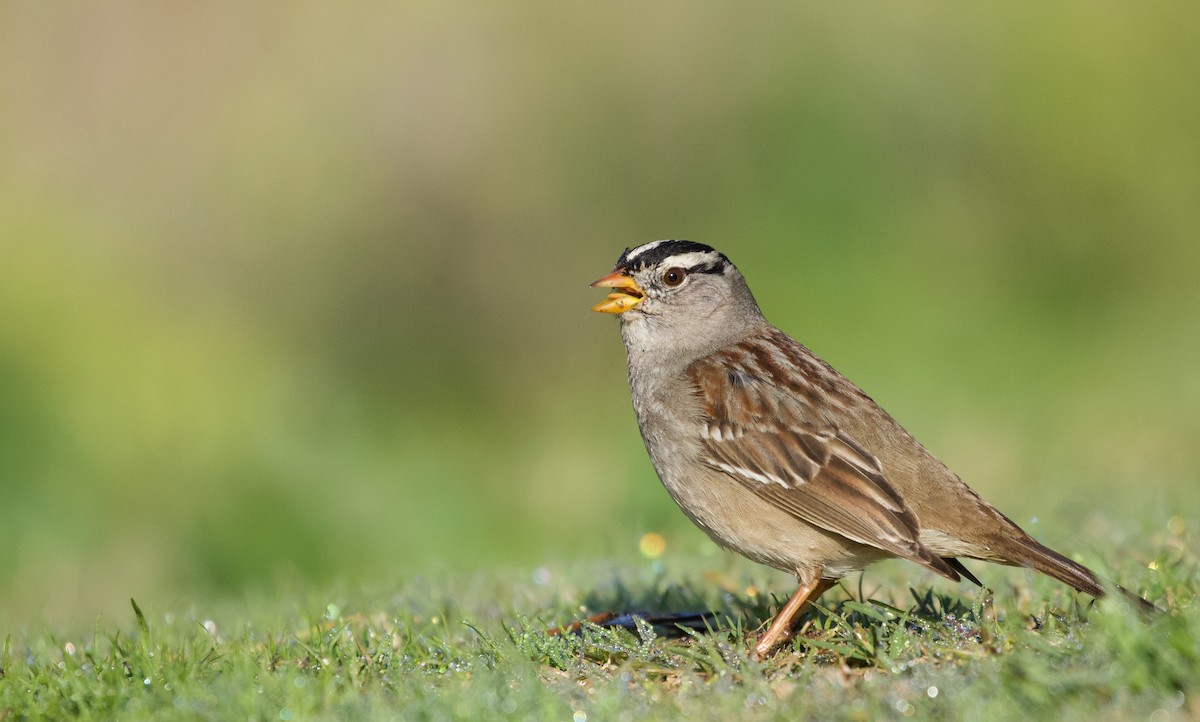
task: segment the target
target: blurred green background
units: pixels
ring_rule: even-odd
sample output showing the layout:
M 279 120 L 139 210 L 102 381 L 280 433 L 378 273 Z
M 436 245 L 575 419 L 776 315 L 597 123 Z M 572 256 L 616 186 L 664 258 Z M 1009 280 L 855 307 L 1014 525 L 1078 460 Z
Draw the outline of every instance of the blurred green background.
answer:
M 616 321 L 587 311 L 603 295 L 588 287 L 627 246 L 667 236 L 711 243 L 744 271 L 769 317 L 857 381 L 977 489 L 1039 535 L 1066 545 L 1089 524 L 1114 531 L 1190 507 L 1200 468 L 1200 84 L 1200 4 L 878 4 L 845 6 L 418 2 L 393 3 L 182 4 L 9 2 L 0 11 L 0 618 L 90 619 L 128 605 L 234 593 L 284 577 L 394 580 L 418 570 L 537 564 L 633 549 L 640 533 L 659 530 L 676 550 L 707 546 L 657 485 L 630 412 Z

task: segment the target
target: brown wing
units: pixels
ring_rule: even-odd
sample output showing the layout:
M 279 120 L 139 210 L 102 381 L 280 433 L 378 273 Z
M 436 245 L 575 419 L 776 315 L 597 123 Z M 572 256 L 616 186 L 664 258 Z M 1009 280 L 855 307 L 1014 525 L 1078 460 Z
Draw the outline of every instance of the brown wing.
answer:
M 887 481 L 878 459 L 813 411 L 806 393 L 790 392 L 769 380 L 769 370 L 736 368 L 731 359 L 719 358 L 695 363 L 690 370 L 705 411 L 701 429 L 703 460 L 794 516 L 816 526 L 922 564 L 957 582 L 960 576 L 919 542 L 919 521 L 900 494 Z

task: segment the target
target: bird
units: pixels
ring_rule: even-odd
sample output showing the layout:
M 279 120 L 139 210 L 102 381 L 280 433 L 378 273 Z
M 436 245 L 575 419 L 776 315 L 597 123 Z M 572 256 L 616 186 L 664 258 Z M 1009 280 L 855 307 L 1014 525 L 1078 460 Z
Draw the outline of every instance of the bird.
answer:
M 741 272 L 726 255 L 708 245 L 685 240 L 658 240 L 624 250 L 611 272 L 590 285 L 611 291 L 592 311 L 617 315 L 627 356 L 628 383 L 640 432 L 660 481 L 686 516 L 719 546 L 795 576 L 799 586 L 756 643 L 753 655 L 762 660 L 789 637 L 806 608 L 840 579 L 884 558 L 902 558 L 955 582 L 965 579 L 982 586 L 959 557 L 1033 569 L 1094 597 L 1104 596 L 1105 586 L 1093 571 L 1038 542 L 973 490 L 856 385 L 806 347 L 767 321 Z

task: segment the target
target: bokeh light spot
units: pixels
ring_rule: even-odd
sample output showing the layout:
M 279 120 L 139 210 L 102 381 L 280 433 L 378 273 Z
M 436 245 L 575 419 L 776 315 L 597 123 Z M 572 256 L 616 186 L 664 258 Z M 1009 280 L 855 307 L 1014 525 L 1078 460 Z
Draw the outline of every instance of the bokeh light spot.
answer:
M 1186 522 L 1184 518 L 1180 516 L 1172 516 L 1168 521 L 1167 527 L 1169 532 L 1173 535 L 1180 536 L 1186 531 Z
M 666 540 L 662 535 L 655 532 L 650 532 L 643 535 L 640 539 L 638 545 L 640 551 L 642 555 L 650 559 L 656 559 L 664 553 L 666 546 Z

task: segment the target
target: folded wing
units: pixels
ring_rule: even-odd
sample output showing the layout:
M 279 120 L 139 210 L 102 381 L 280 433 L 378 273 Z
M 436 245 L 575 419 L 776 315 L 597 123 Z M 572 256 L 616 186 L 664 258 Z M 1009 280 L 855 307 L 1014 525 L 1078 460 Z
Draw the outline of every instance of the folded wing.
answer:
M 951 566 L 919 543 L 920 521 L 886 477 L 878 459 L 847 435 L 816 416 L 805 399 L 813 390 L 790 390 L 772 382 L 768 374 L 755 373 L 755 369 L 731 369 L 719 359 L 697 361 L 690 371 L 705 412 L 701 428 L 703 461 L 733 478 L 774 505 L 811 524 L 863 544 L 873 546 L 921 564 L 955 581 L 961 577 Z

